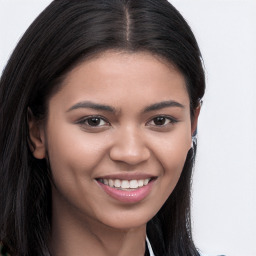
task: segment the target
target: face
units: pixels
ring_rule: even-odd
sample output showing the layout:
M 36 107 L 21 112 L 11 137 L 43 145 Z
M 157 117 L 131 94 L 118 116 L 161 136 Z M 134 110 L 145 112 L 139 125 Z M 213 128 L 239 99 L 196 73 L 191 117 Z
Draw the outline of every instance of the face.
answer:
M 34 157 L 43 158 L 47 156 L 50 163 L 53 179 L 52 193 L 53 199 L 53 210 L 58 208 L 63 214 L 71 219 L 80 218 L 87 222 L 93 222 L 119 229 L 133 228 L 146 224 L 158 211 L 172 192 L 180 177 L 187 154 L 191 146 L 192 127 L 190 113 L 190 104 L 184 78 L 172 65 L 147 53 L 128 53 L 106 52 L 98 57 L 84 62 L 76 67 L 68 74 L 59 91 L 49 99 L 49 110 L 47 120 L 41 125 L 34 141 L 35 146 Z

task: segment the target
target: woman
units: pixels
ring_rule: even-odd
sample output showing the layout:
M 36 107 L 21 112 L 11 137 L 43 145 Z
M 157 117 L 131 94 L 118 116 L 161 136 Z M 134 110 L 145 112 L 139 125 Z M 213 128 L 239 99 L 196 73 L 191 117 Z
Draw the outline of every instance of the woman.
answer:
M 56 0 L 51 3 L 29 28 L 14 51 L 3 73 L 0 84 L 1 130 L 1 185 L 1 215 L 0 223 L 3 252 L 12 255 L 120 255 L 199 255 L 191 237 L 190 212 L 190 190 L 192 169 L 196 153 L 195 135 L 200 107 L 200 102 L 204 94 L 205 84 L 200 51 L 192 32 L 183 18 L 171 4 L 164 0 Z

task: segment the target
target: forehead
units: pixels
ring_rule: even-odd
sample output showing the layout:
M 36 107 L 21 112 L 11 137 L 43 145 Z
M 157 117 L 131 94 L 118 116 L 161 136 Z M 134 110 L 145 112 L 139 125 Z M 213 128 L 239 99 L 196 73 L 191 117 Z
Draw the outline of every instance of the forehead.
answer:
M 131 99 L 145 102 L 145 104 L 151 104 L 154 100 L 169 100 L 173 98 L 180 101 L 185 105 L 189 102 L 185 79 L 181 73 L 169 62 L 159 57 L 146 52 L 140 52 L 134 53 L 109 51 L 100 54 L 97 56 L 84 61 L 79 64 L 68 73 L 62 84 L 60 89 L 57 94 L 65 98 L 64 100 L 73 104 L 80 100 L 85 100 L 85 98 L 93 99 L 97 101 L 127 102 Z

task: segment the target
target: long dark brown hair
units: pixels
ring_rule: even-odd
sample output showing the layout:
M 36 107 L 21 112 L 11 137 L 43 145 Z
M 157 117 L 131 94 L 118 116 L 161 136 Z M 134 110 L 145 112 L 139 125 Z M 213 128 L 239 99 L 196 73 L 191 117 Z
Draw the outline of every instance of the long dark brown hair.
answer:
M 132 52 L 145 51 L 166 59 L 180 71 L 186 80 L 187 89 L 190 99 L 191 121 L 193 118 L 194 112 L 204 94 L 205 88 L 205 80 L 200 51 L 192 31 L 180 13 L 166 0 L 56 0 L 51 3 L 30 26 L 16 47 L 2 75 L 0 82 L 0 239 L 5 247 L 12 255 L 23 256 L 49 256 L 48 241 L 51 230 L 51 197 L 50 174 L 45 160 L 38 160 L 33 157 L 28 146 L 28 136 L 27 113 L 28 106 L 38 119 L 44 118 L 47 114 L 47 100 L 54 93 L 69 70 L 80 62 L 94 55 L 110 49 Z M 193 242 L 191 233 L 190 210 L 191 177 L 196 151 L 196 144 L 189 152 L 179 181 L 173 192 L 157 214 L 147 225 L 147 234 L 151 243 L 156 256 L 194 256 L 198 254 Z

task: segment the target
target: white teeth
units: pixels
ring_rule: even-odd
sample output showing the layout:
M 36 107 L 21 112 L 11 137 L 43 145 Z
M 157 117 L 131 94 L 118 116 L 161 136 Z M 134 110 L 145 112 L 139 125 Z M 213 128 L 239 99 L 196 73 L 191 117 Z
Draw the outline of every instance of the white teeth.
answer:
M 149 183 L 149 179 L 145 179 L 143 183 L 145 184 L 143 185 L 147 185 Z
M 110 187 L 114 187 L 114 181 L 111 179 L 109 179 L 109 183 L 108 181 Z
M 139 180 L 138 182 L 138 186 L 141 187 L 144 185 L 144 181 L 143 180 Z
M 136 180 L 131 180 L 130 183 L 130 188 L 138 188 L 138 181 Z
M 121 181 L 118 179 L 116 179 L 114 183 L 114 185 L 116 188 L 120 188 L 121 186 Z
M 113 187 L 121 189 L 136 189 L 145 186 L 149 183 L 150 179 L 149 177 L 148 179 L 140 180 L 130 180 L 110 179 L 101 179 L 101 181 L 102 183 L 111 187 Z
M 130 188 L 130 185 L 128 180 L 123 180 L 121 183 L 121 188 L 126 189 Z

